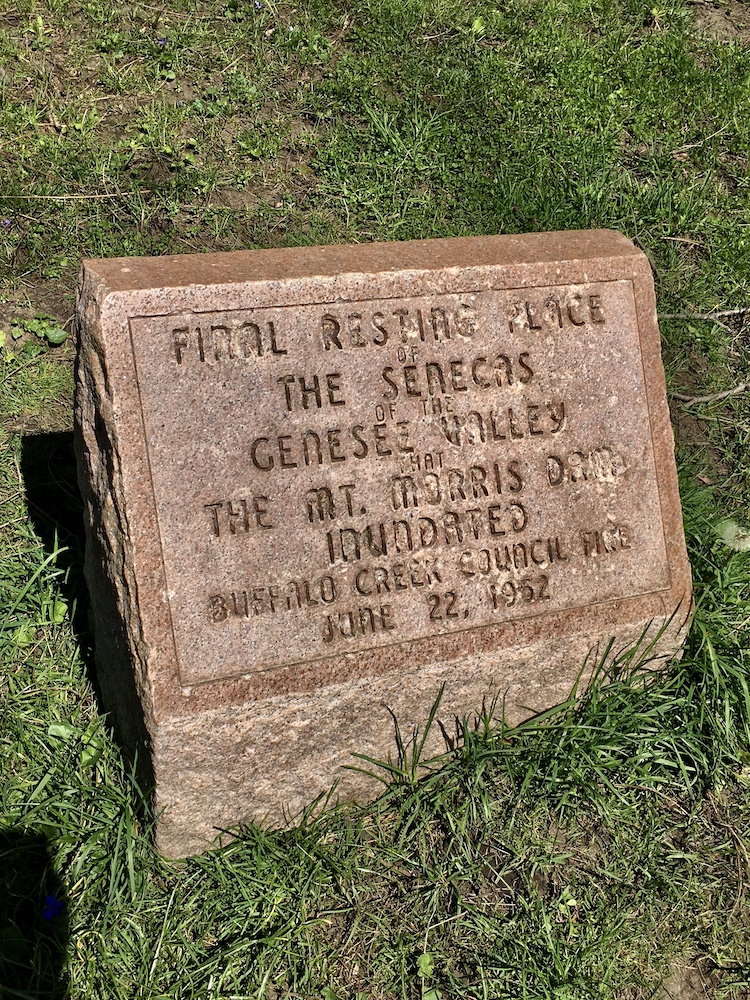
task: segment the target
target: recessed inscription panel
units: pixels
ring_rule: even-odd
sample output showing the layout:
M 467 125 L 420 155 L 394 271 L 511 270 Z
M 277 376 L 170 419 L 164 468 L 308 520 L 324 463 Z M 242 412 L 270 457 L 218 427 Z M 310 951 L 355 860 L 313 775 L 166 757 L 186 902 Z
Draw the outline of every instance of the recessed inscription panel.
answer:
M 575 286 L 471 291 L 467 293 L 138 318 L 130 323 L 181 681 L 186 685 L 287 667 L 327 657 L 652 593 L 670 587 L 632 285 L 625 280 Z

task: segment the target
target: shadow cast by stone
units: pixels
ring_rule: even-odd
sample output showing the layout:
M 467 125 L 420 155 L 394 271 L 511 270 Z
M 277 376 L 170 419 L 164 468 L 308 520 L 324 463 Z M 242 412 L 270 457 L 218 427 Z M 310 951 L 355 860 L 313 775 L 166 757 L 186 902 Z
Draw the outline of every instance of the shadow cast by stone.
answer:
M 132 672 L 123 671 L 114 678 L 108 672 L 105 685 L 95 667 L 90 595 L 84 574 L 85 556 L 84 503 L 78 486 L 77 467 L 73 433 L 50 433 L 23 437 L 22 441 L 21 468 L 30 520 L 41 540 L 47 555 L 57 552 L 54 564 L 60 572 L 58 584 L 62 596 L 70 610 L 72 627 L 102 714 L 112 711 L 113 705 L 124 704 L 130 713 L 140 704 L 136 694 Z M 142 715 L 121 731 L 108 714 L 108 724 L 117 730 L 116 735 L 125 753 L 126 761 L 140 788 L 147 792 L 153 788 L 154 781 Z M 130 737 L 135 731 L 142 735 L 138 741 Z M 114 611 L 110 619 L 115 623 L 118 617 Z
M 61 595 L 70 609 L 72 626 L 92 681 L 96 684 L 95 680 L 88 617 L 89 602 L 83 574 L 85 538 L 83 519 L 83 504 L 78 485 L 72 432 L 27 435 L 22 438 L 21 469 L 25 490 L 29 518 L 42 543 L 47 557 L 56 552 L 55 565 L 61 574 L 58 583 Z
M 68 996 L 65 956 L 69 935 L 64 887 L 53 871 L 46 838 L 38 833 L 22 829 L 0 830 L 0 996 L 62 1000 Z

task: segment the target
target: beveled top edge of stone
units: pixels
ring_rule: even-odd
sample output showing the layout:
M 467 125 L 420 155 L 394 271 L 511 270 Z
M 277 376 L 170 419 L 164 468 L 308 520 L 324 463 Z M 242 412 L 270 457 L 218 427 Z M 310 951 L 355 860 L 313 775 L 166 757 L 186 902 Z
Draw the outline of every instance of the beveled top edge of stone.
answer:
M 158 287 L 169 288 L 204 286 L 230 283 L 276 281 L 347 274 L 366 274 L 519 264 L 559 263 L 617 257 L 644 257 L 643 253 L 625 236 L 617 231 L 601 229 L 506 235 L 459 237 L 410 241 L 300 247 L 147 257 L 86 259 L 81 263 L 88 278 L 96 276 L 109 292 L 129 292 Z

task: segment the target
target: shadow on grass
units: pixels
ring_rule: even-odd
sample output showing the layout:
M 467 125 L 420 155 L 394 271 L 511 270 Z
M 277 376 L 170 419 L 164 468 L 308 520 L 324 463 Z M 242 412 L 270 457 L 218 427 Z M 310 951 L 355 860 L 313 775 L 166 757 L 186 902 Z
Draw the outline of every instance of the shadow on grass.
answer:
M 56 584 L 69 609 L 72 629 L 101 713 L 107 715 L 110 728 L 114 728 L 126 761 L 141 789 L 153 789 L 154 779 L 149 753 L 145 750 L 147 735 L 136 689 L 134 672 L 126 667 L 115 673 L 110 669 L 107 675 L 107 687 L 104 691 L 95 667 L 91 607 L 84 574 L 85 538 L 83 501 L 78 485 L 73 432 L 62 432 L 26 436 L 22 439 L 21 468 L 30 520 L 48 556 L 59 550 L 54 566 L 61 572 Z M 115 608 L 105 627 L 115 631 L 118 627 Z
M 64 967 L 69 931 L 63 886 L 52 870 L 45 836 L 30 831 L 10 829 L 0 831 L 0 999 L 31 998 L 49 1000 L 63 1000 L 68 994 Z
M 70 610 L 72 626 L 91 679 L 95 680 L 93 673 L 91 641 L 88 618 L 89 604 L 83 573 L 85 540 L 83 517 L 83 503 L 78 486 L 72 431 L 25 436 L 22 438 L 21 467 L 30 522 L 41 540 L 47 556 L 61 549 L 55 561 L 56 568 L 62 572 L 57 585 Z

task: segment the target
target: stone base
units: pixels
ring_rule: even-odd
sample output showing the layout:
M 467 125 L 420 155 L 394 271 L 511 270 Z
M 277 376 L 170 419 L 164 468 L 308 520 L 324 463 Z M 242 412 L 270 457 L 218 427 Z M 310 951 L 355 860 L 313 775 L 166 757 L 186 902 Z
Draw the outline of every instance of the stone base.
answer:
M 466 718 L 471 726 L 483 709 L 511 726 L 566 700 L 578 678 L 583 689 L 607 647 L 591 636 L 539 641 L 526 648 L 505 650 L 488 663 L 480 657 L 410 671 L 408 662 L 386 675 L 328 687 L 303 695 L 291 695 L 169 720 L 158 727 L 152 750 L 156 772 L 157 846 L 166 857 L 179 858 L 205 850 L 225 829 L 251 821 L 270 828 L 292 825 L 316 798 L 334 789 L 329 801 L 369 801 L 381 792 L 383 783 L 355 768 L 378 772 L 376 767 L 355 757 L 357 753 L 376 760 L 397 762 L 394 716 L 404 743 L 422 732 L 443 684 L 443 695 L 424 749 L 423 759 L 444 753 L 457 734 L 457 723 Z M 667 628 L 647 655 L 649 667 L 658 667 L 680 647 L 685 624 L 684 613 Z M 633 646 L 645 651 L 659 630 L 647 621 L 622 630 L 606 661 L 610 664 L 624 650 Z

